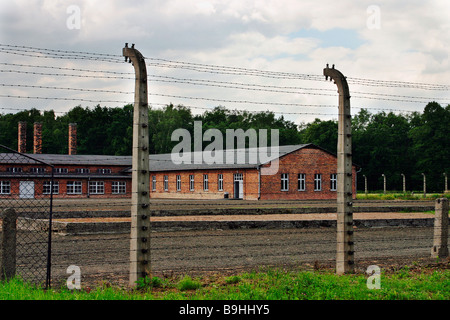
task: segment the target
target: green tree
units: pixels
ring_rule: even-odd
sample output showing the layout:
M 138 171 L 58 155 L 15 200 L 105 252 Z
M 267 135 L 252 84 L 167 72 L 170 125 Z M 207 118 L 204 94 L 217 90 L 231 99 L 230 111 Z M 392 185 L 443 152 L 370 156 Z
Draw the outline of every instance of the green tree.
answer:
M 334 120 L 324 121 L 317 118 L 312 122 L 307 124 L 301 127 L 300 132 L 301 139 L 303 143 L 312 143 L 317 145 L 333 153 L 337 152 L 338 127 L 338 123 Z
M 416 120 L 416 126 L 411 130 L 409 135 L 413 142 L 412 152 L 417 160 L 415 166 L 416 181 L 422 181 L 421 173 L 425 173 L 427 177 L 427 190 L 432 191 L 442 191 L 444 187 L 443 182 L 443 172 L 450 173 L 450 150 L 449 146 L 450 128 L 450 105 L 444 108 L 436 102 L 429 102 L 425 108 L 420 121 Z
M 193 131 L 193 117 L 190 109 L 181 105 L 175 106 L 171 104 L 160 110 L 149 110 L 149 129 L 150 153 L 158 154 L 163 153 L 170 153 L 173 148 L 179 141 L 171 141 L 171 136 L 173 131 L 179 128 L 187 129 L 192 135 Z
M 355 156 L 353 160 L 362 166 L 362 173 L 368 177 L 371 190 L 379 190 L 383 187 L 381 174 L 385 174 L 388 181 L 388 188 L 391 190 L 401 190 L 401 173 L 410 176 L 413 172 L 414 159 L 411 156 L 411 150 L 412 142 L 408 135 L 410 128 L 409 122 L 404 116 L 395 114 L 391 112 L 387 114 L 384 112 L 372 115 L 370 121 L 363 132 L 359 131 L 355 137 L 353 143 Z

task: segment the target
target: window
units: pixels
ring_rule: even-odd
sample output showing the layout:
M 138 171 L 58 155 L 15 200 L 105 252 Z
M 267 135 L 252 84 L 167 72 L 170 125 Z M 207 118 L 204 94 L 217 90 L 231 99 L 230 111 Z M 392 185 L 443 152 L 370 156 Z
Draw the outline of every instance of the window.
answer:
M 223 191 L 223 174 L 218 174 L 218 191 Z
M 284 173 L 282 174 L 281 175 L 281 191 L 288 191 L 289 189 L 289 175 L 290 174 Z
M 156 176 L 152 176 L 152 191 L 156 191 Z
M 66 168 L 54 168 L 54 173 L 68 173 L 68 169 Z
M 23 172 L 23 169 L 19 167 L 9 167 L 8 169 L 7 167 L 7 172 L 12 172 L 14 173 Z
M 330 190 L 332 191 L 336 191 L 337 189 L 337 174 L 331 174 L 330 177 Z
M 112 194 L 125 194 L 126 192 L 126 182 L 124 181 L 113 181 L 112 184 Z
M 321 191 L 322 187 L 321 174 L 315 174 L 314 177 L 314 191 Z
M 31 168 L 30 167 L 29 172 L 36 173 L 42 173 L 46 172 L 46 169 L 41 167 L 34 167 L 36 168 Z
M 163 179 L 164 187 L 164 191 L 168 191 L 168 176 L 166 175 L 164 175 L 164 181 Z
M 89 184 L 89 193 L 92 194 L 104 194 L 104 182 L 102 181 L 90 181 Z
M 88 173 L 91 171 L 87 168 L 78 168 L 74 171 L 77 173 Z
M 190 175 L 189 177 L 189 181 L 190 191 L 194 191 L 194 175 Z
M 10 181 L 0 181 L 0 194 L 10 194 L 11 192 L 11 186 Z
M 43 186 L 43 194 L 51 194 L 51 181 L 44 181 Z M 57 181 L 53 181 L 53 194 L 58 194 L 59 192 L 59 182 Z
M 181 175 L 177 175 L 176 178 L 176 187 L 177 191 L 181 191 Z
M 306 191 L 306 174 L 300 173 L 298 175 L 298 191 Z
M 209 187 L 208 178 L 208 174 L 204 174 L 203 177 L 203 187 L 204 191 L 208 191 Z
M 82 194 L 82 182 L 80 181 L 68 181 L 67 184 L 67 194 Z
M 106 174 L 110 174 L 112 172 L 111 169 L 97 169 L 97 173 Z

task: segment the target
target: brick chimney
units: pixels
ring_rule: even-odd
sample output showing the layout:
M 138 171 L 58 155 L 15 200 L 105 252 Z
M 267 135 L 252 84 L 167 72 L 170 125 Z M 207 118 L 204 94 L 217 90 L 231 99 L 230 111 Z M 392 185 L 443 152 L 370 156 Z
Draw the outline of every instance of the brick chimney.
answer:
M 20 121 L 18 124 L 18 152 L 22 153 L 26 153 L 26 143 L 27 123 L 24 121 Z
M 42 152 L 42 123 L 39 122 L 35 122 L 34 125 L 34 153 L 37 154 L 41 154 Z
M 76 155 L 77 151 L 77 124 L 75 123 L 70 123 L 69 126 L 69 155 Z

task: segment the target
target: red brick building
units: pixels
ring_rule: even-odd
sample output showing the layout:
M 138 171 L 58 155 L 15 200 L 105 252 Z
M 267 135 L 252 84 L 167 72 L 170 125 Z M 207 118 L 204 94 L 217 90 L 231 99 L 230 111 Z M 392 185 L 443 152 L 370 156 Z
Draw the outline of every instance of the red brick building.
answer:
M 335 199 L 337 186 L 337 156 L 313 144 L 302 145 L 280 146 L 278 154 L 268 157 L 251 157 L 260 153 L 260 149 L 241 149 L 243 158 L 238 158 L 236 150 L 226 150 L 224 158 L 234 160 L 221 163 L 213 163 L 204 160 L 207 153 L 202 153 L 202 161 L 177 164 L 172 158 L 172 154 L 150 155 L 150 198 L 198 199 L 224 199 L 270 200 L 281 199 L 291 200 L 302 199 Z M 131 197 L 131 156 L 76 155 L 76 124 L 69 124 L 69 154 L 41 154 L 40 125 L 35 125 L 34 154 L 26 156 L 14 154 L 0 154 L 0 197 L 25 198 L 34 198 L 47 197 L 50 193 L 50 180 L 53 172 L 53 197 L 58 198 L 112 198 Z M 25 150 L 24 132 L 25 124 L 21 123 L 19 127 L 19 149 Z M 353 194 L 356 195 L 356 166 L 353 165 Z M 189 158 L 194 160 L 194 153 L 189 153 Z M 232 158 L 226 157 L 231 153 Z M 45 164 L 51 164 L 53 168 Z
M 279 146 L 279 156 L 266 163 L 258 162 L 254 164 L 247 163 L 241 164 L 207 164 L 203 163 L 198 165 L 191 164 L 175 165 L 170 161 L 170 154 L 150 156 L 150 174 L 151 197 L 158 198 L 172 198 L 221 199 L 225 197 L 252 200 L 264 200 L 285 199 L 289 200 L 308 199 L 335 199 L 337 186 L 337 159 L 335 155 L 313 144 Z M 264 168 L 278 168 L 267 174 Z M 353 182 L 354 195 L 356 192 L 356 178 Z M 353 176 L 356 177 L 356 166 L 353 166 Z M 246 150 L 246 160 L 250 151 Z M 277 165 L 273 164 L 278 161 Z
M 53 194 L 55 198 L 118 197 L 130 197 L 131 185 L 131 175 L 125 172 L 130 168 L 131 157 L 97 156 L 75 155 L 61 155 L 31 154 L 30 158 L 15 154 L 0 154 L 0 197 L 41 198 L 50 195 L 50 183 L 52 175 L 52 167 L 45 165 L 32 159 L 53 165 Z
M 280 156 L 272 161 L 279 160 L 277 173 L 269 175 L 264 174 L 264 169 L 272 164 L 217 164 L 177 165 L 171 162 L 169 154 L 150 156 L 150 198 L 214 199 L 233 198 L 257 200 L 288 199 L 336 199 L 337 178 L 336 174 L 337 162 L 336 156 L 312 144 L 307 145 L 285 146 L 280 147 Z M 131 156 L 59 155 L 33 154 L 33 158 L 53 165 L 54 184 L 53 193 L 55 198 L 71 198 L 100 197 L 104 198 L 131 197 Z M 51 167 L 36 162 L 28 158 L 22 157 L 19 163 L 16 157 L 4 155 L 0 157 L 0 197 L 12 197 L 35 198 L 48 196 L 50 189 Z M 352 175 L 356 176 L 355 166 Z

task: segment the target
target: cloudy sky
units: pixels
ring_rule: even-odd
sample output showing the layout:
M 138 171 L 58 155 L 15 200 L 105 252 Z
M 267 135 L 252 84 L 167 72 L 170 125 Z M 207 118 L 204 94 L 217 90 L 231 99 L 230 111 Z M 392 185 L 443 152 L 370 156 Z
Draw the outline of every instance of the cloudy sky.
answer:
M 1 83 L 0 112 L 4 113 L 34 107 L 38 109 L 65 112 L 76 106 L 121 106 L 126 102 L 133 102 L 133 66 L 124 62 L 119 62 L 125 42 L 133 43 L 146 58 L 149 77 L 149 101 L 156 109 L 167 103 L 190 105 L 194 114 L 219 105 L 232 109 L 258 111 L 271 110 L 297 123 L 308 122 L 315 118 L 328 119 L 336 118 L 337 93 L 335 84 L 324 79 L 322 70 L 328 62 L 348 77 L 354 114 L 364 107 L 374 112 L 382 110 L 422 111 L 427 102 L 434 100 L 444 105 L 450 104 L 449 44 L 450 40 L 450 2 L 446 0 L 423 1 L 413 0 L 386 1 L 270 0 L 251 1 L 243 0 L 216 1 L 164 0 L 137 1 L 93 0 L 86 1 L 0 0 L 0 49 L 2 78 Z M 99 60 L 82 59 L 83 55 L 68 60 L 66 50 L 111 55 Z M 53 50 L 64 50 L 58 60 Z

